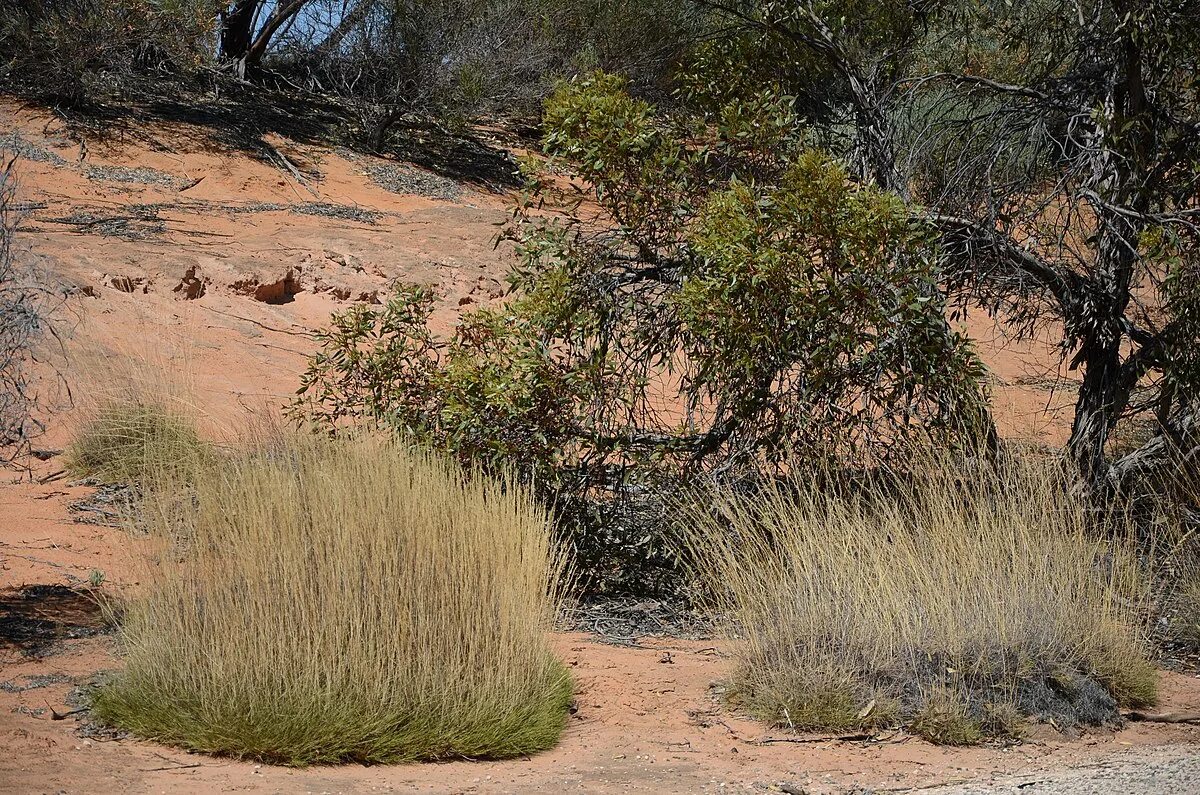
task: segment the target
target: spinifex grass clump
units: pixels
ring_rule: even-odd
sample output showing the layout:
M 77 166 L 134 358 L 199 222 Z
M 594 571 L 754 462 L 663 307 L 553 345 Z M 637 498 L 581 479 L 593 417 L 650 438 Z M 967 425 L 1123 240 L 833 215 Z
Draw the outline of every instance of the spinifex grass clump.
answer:
M 505 757 L 538 751 L 556 743 L 572 695 L 569 675 L 547 646 L 556 607 L 555 588 L 561 566 L 549 542 L 547 517 L 518 485 L 465 475 L 453 466 L 384 441 L 303 438 L 275 444 L 260 453 L 204 467 L 194 480 L 194 503 L 150 494 L 146 520 L 163 536 L 164 554 L 125 609 L 121 631 L 127 667 L 94 695 L 96 717 L 138 735 L 197 750 L 296 765 L 350 761 L 375 763 L 455 757 Z
M 67 453 L 67 468 L 76 476 L 94 478 L 103 482 L 148 485 L 149 480 L 183 480 L 201 465 L 210 452 L 209 445 L 199 437 L 194 419 L 183 412 L 172 410 L 165 401 L 130 397 L 111 400 L 101 405 L 81 426 Z
M 738 654 L 729 692 L 730 703 L 764 720 L 793 730 L 858 731 L 898 724 L 940 743 L 959 744 L 1018 733 L 1025 718 L 1053 719 L 1059 726 L 1117 721 L 1119 706 L 1144 704 L 1155 699 L 1155 677 L 1135 628 L 1145 589 L 1136 560 L 1123 542 L 1106 541 L 1086 525 L 1084 508 L 1054 464 L 1011 458 L 998 466 L 933 456 L 912 479 L 770 489 L 751 498 L 727 495 L 694 510 L 687 538 L 699 578 L 715 588 L 718 614 L 724 616 Z

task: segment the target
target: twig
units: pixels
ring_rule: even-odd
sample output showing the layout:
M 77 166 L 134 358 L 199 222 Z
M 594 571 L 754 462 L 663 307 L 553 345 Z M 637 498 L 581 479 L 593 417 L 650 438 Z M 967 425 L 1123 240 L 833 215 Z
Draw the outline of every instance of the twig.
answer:
M 876 788 L 871 791 L 875 792 L 881 792 L 910 793 L 945 787 L 974 783 L 974 779 L 961 778 L 953 780 L 945 781 L 914 787 L 900 786 L 902 787 L 880 788 Z M 1018 785 L 1019 787 L 1028 785 Z M 1035 783 L 1043 783 L 1041 782 L 1032 782 Z
M 180 193 L 190 190 L 198 185 L 205 179 L 207 175 L 203 175 L 184 186 L 179 188 L 177 192 Z
M 315 197 L 319 197 L 318 192 L 313 189 L 298 169 L 275 147 L 264 141 L 264 144 L 270 151 L 291 174 L 296 181 L 303 186 Z
M 794 738 L 782 737 L 772 737 L 762 738 L 753 742 L 758 745 L 778 743 L 788 743 L 801 744 L 825 742 L 852 741 L 861 741 L 873 739 L 873 735 L 867 734 L 854 734 L 850 735 L 813 737 L 798 737 Z
M 164 766 L 146 769 L 140 769 L 141 772 L 147 772 L 166 771 L 190 769 L 203 767 L 203 763 L 193 763 L 193 764 L 169 766 Z
M 67 476 L 67 470 L 63 469 L 48 474 L 38 479 L 38 484 L 45 484 L 59 480 Z

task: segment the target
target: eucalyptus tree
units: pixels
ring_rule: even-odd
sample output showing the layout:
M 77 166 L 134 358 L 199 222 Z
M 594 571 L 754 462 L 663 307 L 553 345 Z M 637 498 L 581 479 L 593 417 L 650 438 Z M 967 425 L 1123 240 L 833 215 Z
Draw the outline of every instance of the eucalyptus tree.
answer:
M 860 175 L 906 199 L 914 215 L 935 224 L 946 254 L 941 288 L 961 304 L 983 305 L 1011 333 L 1022 338 L 1049 327 L 1059 332 L 1064 359 L 1082 372 L 1068 450 L 1083 476 L 1096 488 L 1120 487 L 1168 460 L 1194 461 L 1200 451 L 1196 390 L 1199 383 L 1200 301 L 1197 297 L 1200 157 L 1200 101 L 1198 83 L 1200 3 L 1195 0 L 873 0 L 778 2 L 771 0 L 698 0 L 720 19 L 727 36 L 708 54 L 712 63 L 746 64 L 746 73 L 789 90 L 820 135 L 858 167 Z M 1156 433 L 1140 449 L 1110 461 L 1110 440 L 1119 423 L 1151 417 Z

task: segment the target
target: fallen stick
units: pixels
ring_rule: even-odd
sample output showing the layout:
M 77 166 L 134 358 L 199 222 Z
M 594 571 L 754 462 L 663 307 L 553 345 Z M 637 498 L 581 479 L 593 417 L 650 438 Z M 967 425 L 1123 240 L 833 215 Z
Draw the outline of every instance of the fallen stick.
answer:
M 166 766 L 144 769 L 140 769 L 141 772 L 147 772 L 168 771 L 192 769 L 203 767 L 203 763 L 193 763 L 184 765 Z
M 872 734 L 853 734 L 851 735 L 811 737 L 798 737 L 794 738 L 782 737 L 772 737 L 764 738 L 754 741 L 755 744 L 762 745 L 776 743 L 791 743 L 800 744 L 826 742 L 847 741 L 862 741 L 874 739 Z
M 202 175 L 185 186 L 179 188 L 177 192 L 181 193 L 189 190 L 197 186 L 205 179 L 206 175 Z
M 1130 721 L 1141 722 L 1170 723 L 1195 723 L 1200 722 L 1200 712 L 1189 712 L 1185 711 L 1160 713 L 1149 713 L 1137 711 L 1124 712 L 1124 717 Z
M 38 479 L 38 484 L 47 484 L 63 478 L 67 476 L 67 470 L 63 469 L 48 474 Z
M 275 147 L 264 142 L 268 149 L 278 160 L 301 186 L 308 190 L 311 195 L 315 197 L 319 197 L 319 193 L 309 185 L 307 180 L 290 160 Z

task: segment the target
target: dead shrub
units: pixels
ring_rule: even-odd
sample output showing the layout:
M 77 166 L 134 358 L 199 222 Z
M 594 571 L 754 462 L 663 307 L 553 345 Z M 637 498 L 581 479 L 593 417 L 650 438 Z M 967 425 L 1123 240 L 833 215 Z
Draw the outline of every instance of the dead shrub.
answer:
M 173 0 L 170 4 L 145 0 L 0 0 L 0 75 L 0 79 L 26 93 L 80 103 L 118 94 L 140 75 L 186 74 L 210 59 L 216 17 L 214 4 L 208 0 Z
M 43 432 L 44 426 L 39 414 L 51 408 L 46 405 L 49 382 L 59 383 L 60 379 L 46 377 L 47 362 L 43 343 L 57 338 L 55 326 L 64 298 L 42 275 L 17 260 L 14 239 L 19 214 L 15 209 L 15 160 L 9 160 L 0 170 L 0 462 L 13 463 L 22 460 L 31 452 L 33 440 Z

